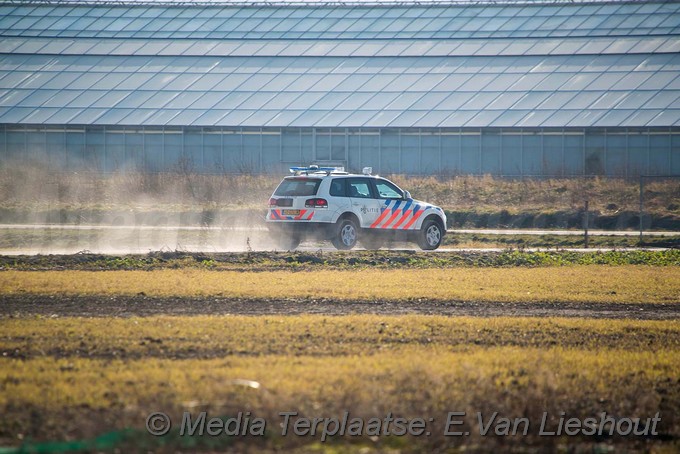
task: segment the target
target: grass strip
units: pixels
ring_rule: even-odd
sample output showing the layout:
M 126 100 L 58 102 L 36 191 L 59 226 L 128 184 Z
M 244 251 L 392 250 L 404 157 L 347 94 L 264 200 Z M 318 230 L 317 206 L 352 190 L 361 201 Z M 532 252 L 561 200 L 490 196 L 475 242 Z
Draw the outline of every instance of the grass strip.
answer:
M 92 408 L 106 408 L 116 405 L 137 405 L 158 400 L 177 404 L 194 401 L 209 403 L 229 402 L 232 394 L 241 394 L 229 383 L 236 379 L 254 380 L 289 404 L 311 412 L 317 402 L 329 410 L 341 410 L 343 399 L 351 399 L 353 406 L 365 405 L 364 411 L 379 403 L 374 398 L 382 393 L 396 409 L 402 399 L 425 405 L 431 404 L 426 396 L 441 404 L 470 403 L 468 394 L 472 392 L 481 401 L 500 399 L 505 391 L 512 393 L 523 391 L 527 396 L 514 404 L 523 405 L 532 385 L 542 388 L 537 395 L 550 391 L 568 399 L 581 400 L 586 395 L 594 398 L 590 406 L 597 406 L 597 399 L 612 400 L 621 406 L 631 405 L 630 398 L 644 395 L 644 389 L 635 390 L 634 386 L 680 376 L 680 350 L 638 352 L 619 349 L 603 349 L 599 351 L 566 348 L 476 347 L 464 352 L 451 352 L 435 346 L 407 346 L 376 355 L 363 354 L 339 357 L 272 355 L 182 360 L 147 358 L 138 360 L 40 357 L 29 360 L 1 359 L 0 378 L 6 390 L 0 397 L 0 407 L 23 405 L 40 406 L 50 409 L 82 405 Z
M 409 300 L 522 302 L 597 302 L 676 303 L 680 301 L 680 274 L 676 267 L 654 267 L 625 265 L 618 267 L 590 266 L 576 266 L 560 268 L 504 268 L 398 269 L 392 270 L 364 269 L 359 272 L 343 270 L 316 270 L 303 272 L 277 271 L 255 272 L 216 271 L 192 269 L 165 269 L 153 271 L 54 271 L 36 272 L 8 271 L 0 273 L 0 294 L 81 295 L 127 295 L 217 297 L 282 299 L 289 297 L 315 299 L 400 301 Z
M 587 265 L 605 265 L 616 266 L 627 265 L 680 266 L 680 250 L 650 251 L 646 250 L 590 252 L 558 251 L 538 251 L 528 252 L 510 249 L 503 251 L 439 251 L 435 253 L 421 253 L 413 251 L 393 250 L 333 252 L 267 252 L 221 253 L 153 252 L 143 255 L 114 255 L 92 254 L 0 256 L 0 270 L 30 270 L 35 271 L 62 270 L 146 270 L 190 268 L 217 270 L 262 271 L 266 270 L 349 269 L 379 268 L 386 269 L 411 268 L 508 267 L 537 267 Z
M 498 317 L 491 318 L 414 315 L 387 316 L 373 315 L 352 315 L 344 316 L 302 315 L 298 316 L 163 316 L 123 318 L 12 318 L 0 319 L 0 351 L 2 356 L 28 359 L 42 356 L 100 358 L 213 358 L 233 355 L 242 356 L 276 355 L 339 356 L 374 354 L 410 346 L 426 346 L 461 352 L 480 347 L 502 347 L 551 348 L 555 346 L 593 350 L 605 348 L 634 351 L 680 350 L 680 321 L 598 320 L 594 319 Z
M 516 248 L 520 250 L 524 248 L 545 248 L 549 249 L 564 248 L 584 248 L 584 235 L 557 235 L 551 234 L 539 235 L 517 234 L 510 235 L 502 234 L 457 233 L 444 236 L 444 247 L 463 248 Z M 589 248 L 631 248 L 642 247 L 665 248 L 680 248 L 680 235 L 666 236 L 645 236 L 642 244 L 639 237 L 635 235 L 628 236 L 606 235 L 590 235 L 589 240 Z

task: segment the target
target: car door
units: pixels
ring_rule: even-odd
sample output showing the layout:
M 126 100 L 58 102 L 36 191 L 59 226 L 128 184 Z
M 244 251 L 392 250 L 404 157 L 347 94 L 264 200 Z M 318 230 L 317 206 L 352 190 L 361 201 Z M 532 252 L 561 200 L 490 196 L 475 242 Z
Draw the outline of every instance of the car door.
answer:
M 352 211 L 359 217 L 362 228 L 369 228 L 375 221 L 381 213 L 380 206 L 383 203 L 375 197 L 371 178 L 357 177 L 347 179 L 347 192 L 352 204 Z
M 412 201 L 404 200 L 403 191 L 392 183 L 384 179 L 379 178 L 373 181 L 375 186 L 374 191 L 378 200 L 378 205 L 380 210 L 380 214 L 373 222 L 370 227 L 382 229 L 397 229 L 402 225 L 410 213 L 409 209 Z
M 329 207 L 328 218 L 318 219 L 323 222 L 333 222 L 338 219 L 338 217 L 349 210 L 351 211 L 351 201 L 347 194 L 346 177 L 338 177 L 336 178 L 332 178 L 329 186 L 328 193 Z

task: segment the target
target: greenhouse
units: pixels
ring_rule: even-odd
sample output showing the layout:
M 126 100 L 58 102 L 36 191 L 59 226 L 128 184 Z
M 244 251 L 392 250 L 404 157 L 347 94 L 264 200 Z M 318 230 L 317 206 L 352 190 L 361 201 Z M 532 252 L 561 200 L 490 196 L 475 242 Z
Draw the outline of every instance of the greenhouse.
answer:
M 313 163 L 338 165 L 356 171 L 367 165 L 382 173 L 441 175 L 488 174 L 501 176 L 680 175 L 680 2 L 634 2 L 354 3 L 205 3 L 13 2 L 0 4 L 0 155 L 3 161 L 46 162 L 54 171 L 88 170 L 108 172 L 130 169 L 154 172 L 183 168 L 206 173 L 276 173 L 292 165 Z

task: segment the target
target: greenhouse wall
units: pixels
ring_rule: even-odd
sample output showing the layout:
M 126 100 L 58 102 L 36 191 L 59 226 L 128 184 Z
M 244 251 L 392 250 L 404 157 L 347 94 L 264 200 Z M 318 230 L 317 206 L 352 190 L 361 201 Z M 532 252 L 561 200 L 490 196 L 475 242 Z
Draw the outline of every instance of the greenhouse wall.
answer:
M 560 177 L 591 175 L 630 177 L 641 175 L 680 175 L 680 128 L 497 129 L 493 128 L 466 129 L 424 128 L 281 128 L 111 127 L 89 126 L 76 127 L 0 125 L 0 163 L 39 163 L 54 171 L 88 171 L 105 172 L 128 171 L 160 172 L 181 170 L 202 173 L 240 173 L 261 174 L 286 172 L 289 166 L 315 163 L 342 166 L 351 171 L 359 171 L 366 165 L 383 174 L 432 175 L 490 175 L 508 177 Z

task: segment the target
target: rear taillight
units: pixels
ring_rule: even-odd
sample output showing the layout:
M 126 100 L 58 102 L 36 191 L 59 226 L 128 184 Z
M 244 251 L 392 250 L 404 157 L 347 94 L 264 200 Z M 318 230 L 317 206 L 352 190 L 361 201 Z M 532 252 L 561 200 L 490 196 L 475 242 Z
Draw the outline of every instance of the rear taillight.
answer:
M 326 208 L 328 207 L 328 203 L 326 199 L 320 198 L 315 198 L 311 199 L 307 199 L 305 203 L 305 207 L 310 208 Z
M 277 199 L 273 198 L 270 198 L 268 203 L 270 207 L 277 206 Z

